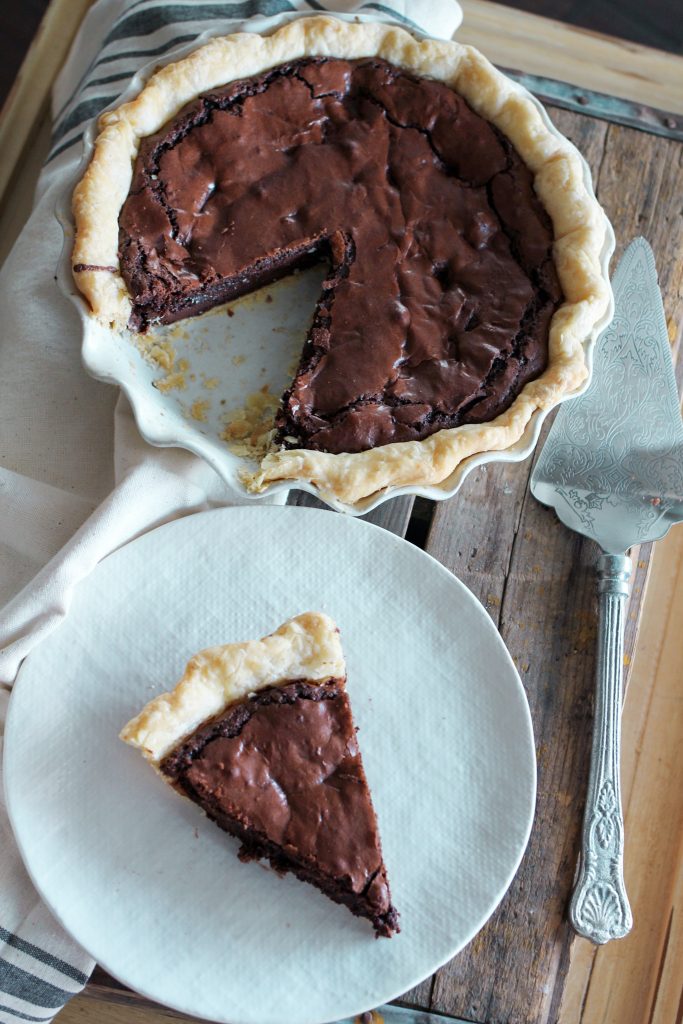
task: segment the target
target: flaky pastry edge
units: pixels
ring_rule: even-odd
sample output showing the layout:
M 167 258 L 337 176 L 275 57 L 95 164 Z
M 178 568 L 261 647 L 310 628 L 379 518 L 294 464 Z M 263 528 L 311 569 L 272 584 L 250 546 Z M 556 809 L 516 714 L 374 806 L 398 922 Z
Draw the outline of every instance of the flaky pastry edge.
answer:
M 264 688 L 283 685 L 293 680 L 319 683 L 331 678 L 344 682 L 347 674 L 338 629 L 331 618 L 320 612 L 306 612 L 288 620 L 275 631 L 262 639 L 211 647 L 200 652 L 191 658 L 182 677 L 172 691 L 159 695 L 147 704 L 121 731 L 120 738 L 140 751 L 153 766 L 157 767 L 160 761 L 204 722 L 223 712 L 230 704 Z
M 527 383 L 508 410 L 486 423 L 444 429 L 421 441 L 396 442 L 358 453 L 336 454 L 297 449 L 267 453 L 256 473 L 241 473 L 246 488 L 256 494 L 275 482 L 303 480 L 312 483 L 322 496 L 354 504 L 391 486 L 435 486 L 447 479 L 464 459 L 482 452 L 507 450 L 521 438 L 535 410 L 547 410 L 581 386 L 588 376 L 584 345 L 609 306 L 610 290 L 600 265 L 608 227 L 606 217 L 585 183 L 582 161 L 575 146 L 549 129 L 529 95 L 495 68 L 477 49 L 452 41 L 418 40 L 396 26 L 377 23 L 349 23 L 325 15 L 297 18 L 267 37 L 245 32 L 213 39 L 185 58 L 156 72 L 135 99 L 102 115 L 91 161 L 74 194 L 72 206 L 76 229 L 72 267 L 100 268 L 73 271 L 77 286 L 88 301 L 94 317 L 115 329 L 125 330 L 133 305 L 118 267 L 118 216 L 129 190 L 140 139 L 156 132 L 188 102 L 199 94 L 285 62 L 309 56 L 327 56 L 350 59 L 376 55 L 413 73 L 449 84 L 477 112 L 505 134 L 534 175 L 534 187 L 554 226 L 553 256 L 565 300 L 553 316 L 549 331 L 549 366 L 537 380 Z

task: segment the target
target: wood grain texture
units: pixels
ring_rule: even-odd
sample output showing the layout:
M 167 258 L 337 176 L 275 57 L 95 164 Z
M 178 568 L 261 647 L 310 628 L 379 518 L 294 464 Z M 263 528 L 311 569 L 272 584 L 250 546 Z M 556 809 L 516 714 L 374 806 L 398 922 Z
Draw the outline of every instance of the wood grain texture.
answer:
M 531 464 L 523 466 L 489 466 L 469 477 L 457 498 L 437 508 L 426 548 L 457 574 L 480 597 L 500 629 L 528 692 L 536 736 L 539 778 L 536 822 L 523 864 L 501 907 L 467 950 L 438 972 L 433 985 L 430 1007 L 489 1024 L 541 1024 L 557 1020 L 573 937 L 565 916 L 575 868 L 590 754 L 595 656 L 596 609 L 593 568 L 598 547 L 563 528 L 553 513 L 535 502 L 528 489 Z M 680 339 L 683 240 L 681 158 L 682 146 L 566 112 L 551 111 L 556 124 L 582 149 L 592 167 L 599 197 L 614 224 L 620 251 L 635 233 L 646 235 L 656 251 L 673 341 Z M 649 545 L 637 553 L 624 658 L 631 663 L 650 561 Z M 481 514 L 489 507 L 502 510 L 494 518 Z
M 430 1006 L 488 1024 L 547 1021 L 567 935 L 564 910 L 573 864 L 587 776 L 592 701 L 595 630 L 592 567 L 596 551 L 560 526 L 553 513 L 537 504 L 528 491 L 529 466 L 523 466 L 512 483 L 504 477 L 515 472 L 515 467 L 488 467 L 486 474 L 477 474 L 464 498 L 473 510 L 469 532 L 462 528 L 462 518 L 444 505 L 437 510 L 427 549 L 457 573 L 478 595 L 497 622 L 527 691 L 534 723 L 538 761 L 537 814 L 529 846 L 518 875 L 498 911 L 470 946 L 437 974 Z M 507 512 L 505 538 L 497 525 L 492 537 L 489 518 L 481 515 L 498 488 L 511 490 L 510 500 L 519 506 L 518 522 Z M 502 577 L 499 566 L 508 562 Z
M 555 19 L 593 31 L 608 34 L 673 53 L 683 53 L 683 24 L 679 16 L 680 8 L 678 0 L 649 0 L 646 10 L 637 0 L 593 0 L 589 3 L 584 0 L 504 0 L 505 6 Z
M 634 907 L 634 929 L 625 940 L 597 949 L 583 939 L 575 943 L 559 1024 L 674 1024 L 680 1021 L 683 1002 L 683 789 L 683 706 L 679 686 L 683 673 L 683 648 L 680 642 L 680 625 L 683 618 L 683 529 L 677 528 L 656 546 L 648 596 L 642 622 L 641 639 L 634 661 L 623 716 L 623 755 L 622 774 L 626 833 L 630 838 L 626 848 L 625 875 Z
M 25 145 L 30 140 L 33 126 L 48 109 L 50 92 L 55 78 L 66 57 L 77 30 L 92 0 L 51 0 L 51 1 L 0 115 L 0 196 L 7 186 L 16 168 Z
M 572 83 L 578 86 L 676 113 L 683 114 L 683 57 L 572 26 L 540 16 L 521 12 L 487 0 L 460 0 L 464 15 L 463 24 L 456 34 L 458 40 L 478 47 L 498 66 Z
M 376 509 L 360 518 L 368 522 L 381 527 L 401 537 L 405 536 L 415 499 L 411 496 L 401 496 L 385 502 Z M 287 504 L 305 507 L 324 509 L 329 507 L 308 492 L 293 490 L 288 500 Z
M 51 130 L 51 121 L 48 111 L 44 111 L 42 116 L 36 124 L 30 141 L 25 148 L 22 156 L 21 171 L 0 200 L 0 269 L 9 254 L 17 237 L 29 217 L 33 204 L 35 185 L 49 150 Z
M 500 629 L 527 688 L 537 740 L 539 777 L 538 812 L 529 848 L 514 883 L 494 917 L 465 951 L 404 998 L 405 1003 L 490 1024 L 553 1024 L 558 1017 L 574 939 L 564 916 L 575 866 L 586 785 L 591 739 L 596 620 L 593 568 L 598 548 L 566 530 L 550 511 L 537 504 L 527 489 L 532 461 L 519 465 L 490 465 L 473 472 L 456 498 L 436 506 L 427 546 L 429 551 L 458 575 L 482 601 Z M 650 239 L 657 254 L 672 342 L 680 340 L 683 233 L 680 198 L 683 193 L 681 145 L 563 111 L 551 112 L 561 130 L 576 142 L 592 166 L 600 198 L 615 226 L 620 251 L 636 232 Z M 626 662 L 632 660 L 650 561 L 649 545 L 637 553 L 625 648 Z M 403 534 L 410 513 L 411 499 L 396 499 L 370 514 L 378 524 Z M 291 499 L 299 504 L 316 505 L 316 500 L 300 492 Z M 668 941 L 678 948 L 680 934 L 671 928 Z M 623 1024 L 642 1024 L 634 1016 Z M 657 958 L 652 954 L 648 962 L 650 971 Z
M 84 994 L 73 998 L 58 1015 L 59 1024 L 201 1024 L 198 1018 L 188 1018 L 165 1008 L 148 1003 L 144 1006 L 134 1006 L 129 1004 L 113 1002 L 105 1002 L 100 999 L 94 1000 L 91 995 Z
M 34 36 L 47 6 L 47 0 L 25 0 L 20 4 L 0 4 L 0 105 L 4 102 L 14 83 L 20 64 Z
M 478 595 L 503 633 L 528 691 L 535 725 L 539 765 L 539 812 L 530 847 L 511 890 L 491 922 L 458 958 L 404 997 L 406 1003 L 493 1024 L 553 1024 L 558 1018 L 571 952 L 572 964 L 561 1024 L 672 1024 L 680 1018 L 680 966 L 683 947 L 683 876 L 668 869 L 681 842 L 680 803 L 674 803 L 680 761 L 675 723 L 680 721 L 680 699 L 673 689 L 662 695 L 659 666 L 631 723 L 627 704 L 624 780 L 627 814 L 626 869 L 637 919 L 646 929 L 597 953 L 587 943 L 574 942 L 563 917 L 574 867 L 587 774 L 592 709 L 595 614 L 592 574 L 593 546 L 572 536 L 529 496 L 530 463 L 483 467 L 469 478 L 457 498 L 436 507 L 428 547 Z M 634 234 L 644 233 L 655 249 L 672 342 L 679 344 L 683 319 L 683 146 L 568 112 L 554 111 L 554 120 L 585 154 L 595 173 L 599 196 L 613 220 L 621 248 Z M 672 109 L 671 90 L 680 97 L 680 63 L 637 47 L 556 26 L 476 0 L 463 0 L 467 20 L 459 38 L 471 39 L 499 63 L 632 97 L 635 80 L 639 99 Z M 44 142 L 46 95 L 65 49 L 65 39 L 87 7 L 87 0 L 52 0 L 47 26 L 22 74 L 35 70 L 31 87 L 17 87 L 0 120 L 0 187 L 11 176 L 0 219 L 3 243 L 10 241 L 28 208 Z M 146 1003 L 98 969 L 86 995 L 71 1002 L 59 1016 L 60 1024 L 160 1024 L 179 1015 Z M 683 604 L 674 576 L 683 565 L 666 546 L 672 580 L 660 597 L 674 608 L 661 632 L 660 671 L 677 681 L 680 674 L 678 635 Z M 638 552 L 627 628 L 626 657 L 632 661 L 650 563 L 650 547 Z M 367 518 L 404 536 L 414 504 L 411 497 L 387 502 Z M 622 952 L 633 939 L 632 976 L 624 986 Z M 31 161 L 17 159 L 29 135 L 33 140 Z M 663 84 L 668 91 L 647 97 L 642 90 Z M 645 627 L 647 637 L 660 636 L 649 619 Z M 316 504 L 309 496 L 298 495 L 296 503 Z M 608 1015 L 617 1005 L 621 1016 Z

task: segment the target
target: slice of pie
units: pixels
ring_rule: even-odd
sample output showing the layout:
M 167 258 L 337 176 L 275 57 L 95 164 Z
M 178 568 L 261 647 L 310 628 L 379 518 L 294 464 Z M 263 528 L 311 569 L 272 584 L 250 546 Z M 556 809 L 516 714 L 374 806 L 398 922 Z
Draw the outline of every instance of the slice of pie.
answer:
M 156 72 L 136 99 L 103 116 L 91 163 L 75 194 L 74 278 L 96 317 L 120 329 L 139 331 L 199 313 L 321 259 L 329 268 L 295 376 L 281 401 L 271 450 L 247 483 L 255 492 L 278 480 L 311 480 L 322 493 L 352 504 L 388 486 L 441 483 L 472 454 L 508 448 L 519 440 L 536 410 L 549 408 L 581 385 L 588 373 L 584 347 L 609 303 L 609 287 L 600 264 L 607 228 L 575 147 L 552 130 L 531 98 L 474 50 L 456 43 L 416 39 L 395 26 L 305 16 L 264 37 L 247 33 L 213 40 L 183 60 Z
M 224 830 L 241 840 L 240 859 L 267 858 L 278 872 L 292 872 L 359 916 L 370 919 L 377 936 L 390 937 L 399 930 L 397 912 L 392 903 L 377 823 L 359 749 L 345 682 L 345 667 L 338 631 L 333 622 L 322 613 L 307 613 L 295 617 L 261 640 L 209 648 L 194 656 L 173 691 L 155 698 L 121 731 L 121 739 L 138 748 L 166 782 L 193 801 Z

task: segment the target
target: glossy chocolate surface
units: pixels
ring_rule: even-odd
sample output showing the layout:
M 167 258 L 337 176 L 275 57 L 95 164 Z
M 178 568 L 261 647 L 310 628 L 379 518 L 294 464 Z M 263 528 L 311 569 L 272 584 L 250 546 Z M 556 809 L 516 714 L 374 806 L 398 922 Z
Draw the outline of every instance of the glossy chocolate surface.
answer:
M 365 916 L 381 922 L 380 933 L 389 935 L 397 926 L 397 916 L 391 904 L 376 820 L 358 747 L 348 698 L 344 689 L 333 681 L 325 686 L 296 682 L 266 690 L 230 708 L 221 718 L 200 729 L 162 763 L 161 770 L 223 827 L 244 839 L 247 852 L 254 846 L 257 855 L 269 856 L 287 870 L 303 869 L 307 879 Z
M 351 453 L 391 442 L 424 438 L 442 428 L 490 420 L 508 407 L 526 382 L 546 368 L 549 322 L 562 297 L 552 258 L 552 227 L 533 190 L 532 176 L 507 140 L 443 83 L 419 79 L 376 58 L 354 61 L 314 58 L 288 64 L 197 99 L 140 149 L 131 190 L 120 216 L 121 269 L 134 301 L 133 326 L 190 315 L 268 282 L 314 259 L 326 258 L 331 266 L 295 380 L 285 395 L 279 417 L 280 436 L 290 446 Z

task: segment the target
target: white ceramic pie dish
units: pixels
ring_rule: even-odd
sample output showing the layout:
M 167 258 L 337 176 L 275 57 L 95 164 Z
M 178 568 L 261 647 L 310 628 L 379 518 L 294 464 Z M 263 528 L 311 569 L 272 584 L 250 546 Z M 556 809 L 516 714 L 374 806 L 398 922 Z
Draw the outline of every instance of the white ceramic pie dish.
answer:
M 230 320 L 224 306 L 165 328 L 155 328 L 155 337 L 170 342 L 177 360 L 185 359 L 187 365 L 177 382 L 183 385 L 164 392 L 152 384 L 168 375 L 140 352 L 128 334 L 115 332 L 94 319 L 73 281 L 70 256 L 73 239 L 71 195 L 92 154 L 96 122 L 85 132 L 83 161 L 65 188 L 56 212 L 66 236 L 58 276 L 63 291 L 77 304 L 83 325 L 82 361 L 94 377 L 120 386 L 130 400 L 141 435 L 152 445 L 182 447 L 206 459 L 240 499 L 273 496 L 294 486 L 320 497 L 339 511 L 362 515 L 391 497 L 414 493 L 437 501 L 454 495 L 471 469 L 493 461 L 517 462 L 526 459 L 534 450 L 547 410 L 535 410 L 519 442 L 503 451 L 478 454 L 463 460 L 451 475 L 436 486 L 392 486 L 352 505 L 321 494 L 313 483 L 283 481 L 272 484 L 257 495 L 248 492 L 240 477 L 241 470 L 256 471 L 257 463 L 231 451 L 221 435 L 225 429 L 225 414 L 243 408 L 247 396 L 257 394 L 265 385 L 276 400 L 289 382 L 318 296 L 322 271 L 315 269 L 289 278 L 230 304 Z M 607 309 L 583 344 L 589 376 L 582 386 L 564 397 L 569 399 L 583 392 L 590 381 L 594 341 L 612 318 L 613 308 L 608 269 L 614 246 L 614 233 L 606 217 L 600 266 L 610 296 Z M 113 107 L 137 94 L 145 81 L 159 65 L 155 62 L 139 71 Z M 550 132 L 562 139 L 541 104 L 518 84 L 510 82 L 511 88 L 530 99 Z M 217 32 L 208 32 L 168 56 L 164 64 L 179 60 Z M 282 16 L 253 22 L 253 31 L 269 32 L 288 18 Z M 590 171 L 584 159 L 580 157 L 586 191 L 594 198 Z M 357 15 L 352 20 L 372 20 Z

